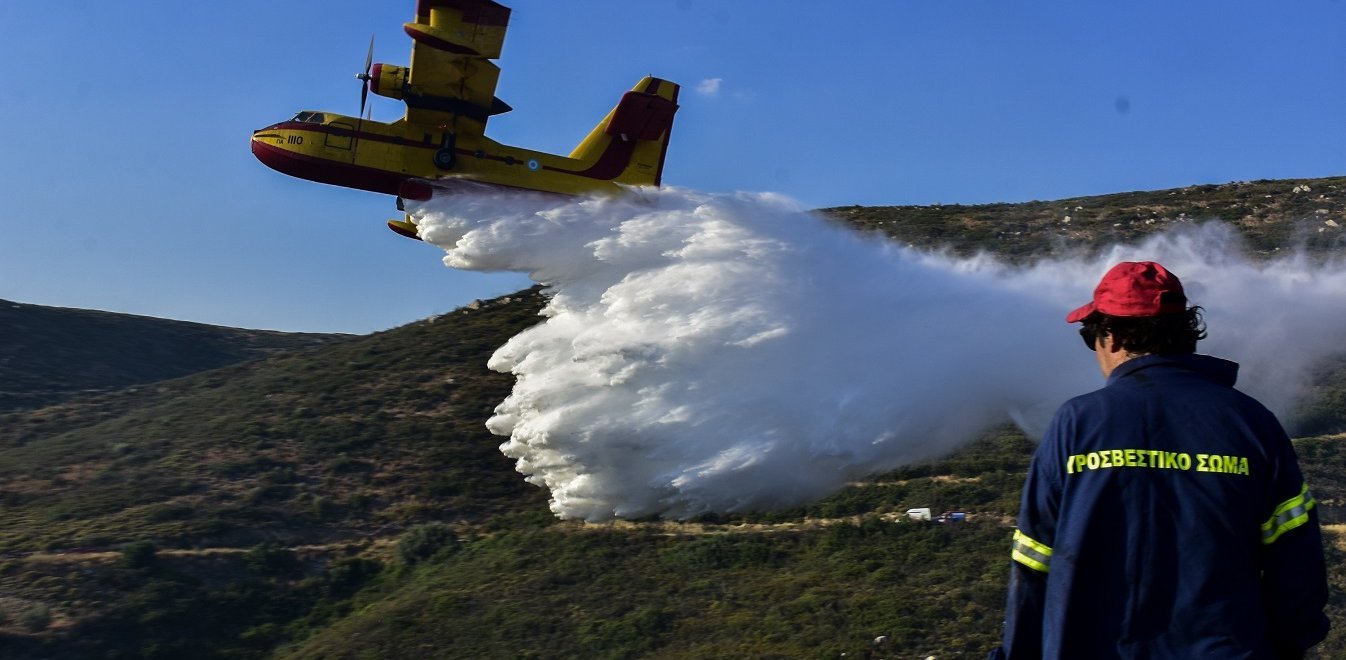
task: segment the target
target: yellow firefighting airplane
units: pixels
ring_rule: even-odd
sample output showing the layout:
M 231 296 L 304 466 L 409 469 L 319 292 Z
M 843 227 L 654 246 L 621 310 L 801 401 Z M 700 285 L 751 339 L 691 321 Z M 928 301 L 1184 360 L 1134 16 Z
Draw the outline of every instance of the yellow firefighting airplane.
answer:
M 494 95 L 500 70 L 491 60 L 499 58 L 511 10 L 491 0 L 417 0 L 416 20 L 403 26 L 413 43 L 410 67 L 372 63 L 373 41 L 362 74 L 361 111 L 355 118 L 328 112 L 301 111 L 291 119 L 253 132 L 250 149 L 262 163 L 281 172 L 308 180 L 398 196 L 399 211 L 403 199 L 426 200 L 435 191 L 485 185 L 566 194 L 619 191 L 618 184 L 659 186 L 680 86 L 651 76 L 641 80 L 567 157 L 527 150 L 498 143 L 483 135 L 488 118 L 512 109 Z M 389 124 L 362 118 L 368 92 L 405 101 L 407 108 L 404 117 Z M 409 215 L 387 224 L 400 235 L 417 238 L 416 226 Z

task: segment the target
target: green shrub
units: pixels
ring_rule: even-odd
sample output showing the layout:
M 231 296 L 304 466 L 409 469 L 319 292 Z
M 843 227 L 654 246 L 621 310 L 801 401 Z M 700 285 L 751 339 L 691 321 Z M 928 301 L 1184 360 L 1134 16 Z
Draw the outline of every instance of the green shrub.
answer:
M 20 617 L 19 622 L 23 627 L 32 632 L 39 632 L 45 630 L 50 624 L 52 620 L 52 616 L 49 608 L 44 604 L 38 603 L 25 611 Z
M 448 526 L 441 523 L 430 523 L 413 527 L 400 538 L 397 544 L 397 553 L 400 560 L 408 565 L 414 565 L 433 556 L 446 549 L 457 550 L 458 540 L 456 533 Z
M 139 540 L 123 547 L 121 552 L 122 558 L 122 564 L 128 568 L 140 569 L 153 567 L 157 562 L 157 549 L 154 543 L 148 540 Z
M 297 574 L 302 567 L 296 554 L 293 550 L 276 546 L 272 544 L 262 544 L 249 550 L 244 556 L 244 560 L 250 570 L 262 575 L 273 576 L 291 576 Z

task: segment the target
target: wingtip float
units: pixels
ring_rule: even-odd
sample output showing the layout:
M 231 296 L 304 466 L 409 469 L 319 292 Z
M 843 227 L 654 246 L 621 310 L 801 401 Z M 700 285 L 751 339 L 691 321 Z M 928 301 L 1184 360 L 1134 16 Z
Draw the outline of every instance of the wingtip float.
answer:
M 292 118 L 253 132 L 251 151 L 265 165 L 288 175 L 323 183 L 399 196 L 398 209 L 403 199 L 428 199 L 434 189 L 452 189 L 454 182 L 564 194 L 620 191 L 619 185 L 659 185 L 677 103 L 679 85 L 649 75 L 638 82 L 567 157 L 500 144 L 483 135 L 489 117 L 512 109 L 494 95 L 500 69 L 491 59 L 499 58 L 511 10 L 490 0 L 417 0 L 415 21 L 403 27 L 413 41 L 411 67 L 372 63 L 373 40 L 363 73 L 356 75 L 362 82 L 361 116 L 368 92 L 406 102 L 405 116 L 390 123 L 320 111 L 301 111 Z M 415 222 L 410 216 L 387 223 L 399 235 L 417 238 Z

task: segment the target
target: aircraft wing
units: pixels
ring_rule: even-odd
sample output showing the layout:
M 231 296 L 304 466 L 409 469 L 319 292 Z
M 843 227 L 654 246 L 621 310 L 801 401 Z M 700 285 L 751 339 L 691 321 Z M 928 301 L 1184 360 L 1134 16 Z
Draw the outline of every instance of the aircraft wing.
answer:
M 510 110 L 508 106 L 494 96 L 500 70 L 491 60 L 500 56 L 511 10 L 491 0 L 418 0 L 416 21 L 404 25 L 404 29 L 414 42 L 405 98 L 408 108 L 406 118 L 410 123 L 462 133 L 483 133 L 488 117 Z

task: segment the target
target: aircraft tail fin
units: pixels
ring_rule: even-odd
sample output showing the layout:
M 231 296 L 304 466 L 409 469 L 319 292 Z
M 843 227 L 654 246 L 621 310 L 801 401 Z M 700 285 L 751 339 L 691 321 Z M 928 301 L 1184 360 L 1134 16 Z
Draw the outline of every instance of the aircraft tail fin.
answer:
M 647 76 L 623 96 L 621 100 L 571 153 L 570 158 L 585 162 L 587 175 L 630 185 L 660 185 L 665 157 L 676 110 L 679 85 L 668 81 Z

